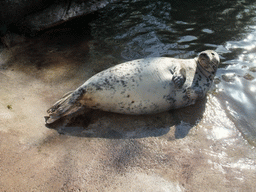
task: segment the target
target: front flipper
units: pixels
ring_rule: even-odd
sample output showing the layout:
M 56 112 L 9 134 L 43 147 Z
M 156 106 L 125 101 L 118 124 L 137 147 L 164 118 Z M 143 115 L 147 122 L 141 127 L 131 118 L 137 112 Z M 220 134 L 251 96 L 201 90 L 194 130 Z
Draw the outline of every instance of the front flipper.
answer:
M 197 87 L 198 88 L 188 88 L 186 91 L 186 95 L 189 99 L 194 100 L 200 99 L 203 98 L 204 94 L 203 95 L 203 91 L 202 89 Z
M 181 68 L 178 72 L 174 73 L 173 76 L 172 80 L 177 88 L 180 88 L 178 89 L 182 88 L 182 87 L 186 80 L 186 70 L 183 68 Z

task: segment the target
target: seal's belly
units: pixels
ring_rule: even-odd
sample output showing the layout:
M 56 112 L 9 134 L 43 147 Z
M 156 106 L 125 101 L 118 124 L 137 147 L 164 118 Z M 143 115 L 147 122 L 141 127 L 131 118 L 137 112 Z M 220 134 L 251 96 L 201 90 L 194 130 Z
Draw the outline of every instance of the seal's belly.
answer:
M 169 65 L 162 60 L 157 60 L 149 62 L 145 62 L 148 60 L 138 60 L 144 63 L 127 63 L 111 68 L 96 75 L 87 81 L 83 86 L 86 91 L 82 104 L 92 108 L 108 111 L 126 114 L 148 114 L 161 112 L 175 107 L 176 103 L 183 103 L 184 92 L 183 89 L 177 90 L 172 80 L 173 72 L 169 69 Z M 165 60 L 169 62 L 173 60 Z

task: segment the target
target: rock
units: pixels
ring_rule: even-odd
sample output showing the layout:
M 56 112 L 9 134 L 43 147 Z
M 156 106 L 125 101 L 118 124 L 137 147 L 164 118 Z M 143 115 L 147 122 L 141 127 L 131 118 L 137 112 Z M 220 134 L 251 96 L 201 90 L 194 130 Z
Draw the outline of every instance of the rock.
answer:
M 9 32 L 7 33 L 3 36 L 1 37 L 1 41 L 4 45 L 5 47 L 10 48 L 16 45 L 25 41 L 26 41 L 26 37 L 25 36 L 13 33 L 9 33 Z
M 36 35 L 39 31 L 50 28 L 63 23 L 77 17 L 83 16 L 98 10 L 104 7 L 110 3 L 117 1 L 118 0 L 53 0 L 52 2 L 48 0 L 16 0 L 12 1 L 4 0 L 0 2 L 0 37 L 1 41 L 5 46 L 9 48 L 26 40 L 24 34 L 31 36 Z
M 20 19 L 25 17 L 25 16 L 43 9 L 44 8 L 52 1 L 46 0 L 11 0 L 13 1 L 7 0 L 1 0 L 0 5 L 0 11 L 1 9 L 0 16 L 0 34 L 1 36 L 5 34 L 7 31 L 8 25 L 10 25 L 12 23 L 18 22 Z
M 234 82 L 236 77 L 236 74 L 232 73 L 230 73 L 222 75 L 222 79 L 226 82 L 230 82 L 228 83 L 233 82 Z
M 254 72 L 256 72 L 256 67 L 251 67 L 250 66 L 249 71 Z
M 254 76 L 250 75 L 252 74 L 246 73 L 243 77 L 247 80 L 249 80 L 250 81 L 255 79 Z
M 118 0 L 71 0 L 69 1 L 55 1 L 53 4 L 42 11 L 31 14 L 26 17 L 18 24 L 19 26 L 20 31 L 27 33 L 32 33 L 32 34 L 45 29 L 55 26 L 72 19 L 76 17 L 82 16 L 93 12 L 98 10 L 104 7 L 108 4 L 116 1 Z
M 221 81 L 221 79 L 219 78 L 215 78 L 214 80 L 214 84 L 219 84 Z
M 0 36 L 4 36 L 9 31 L 14 32 L 18 29 L 19 32 L 28 34 L 32 36 L 37 32 L 60 24 L 71 19 L 91 13 L 100 9 L 111 3 L 118 0 L 55 0 L 51 1 L 47 0 L 14 0 L 12 1 L 8 0 L 4 0 L 0 2 Z

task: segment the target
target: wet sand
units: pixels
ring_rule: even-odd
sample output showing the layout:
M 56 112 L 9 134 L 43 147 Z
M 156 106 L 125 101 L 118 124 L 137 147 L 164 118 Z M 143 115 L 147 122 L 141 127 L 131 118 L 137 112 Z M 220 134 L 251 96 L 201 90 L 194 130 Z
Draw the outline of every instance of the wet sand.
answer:
M 217 98 L 213 94 L 208 94 L 207 98 L 190 107 L 149 116 L 132 116 L 96 111 L 89 114 L 83 114 L 63 120 L 49 128 L 45 126 L 44 118 L 47 109 L 65 93 L 76 88 L 92 75 L 121 61 L 113 57 L 97 57 L 92 53 L 93 43 L 84 41 L 57 45 L 58 38 L 46 42 L 43 36 L 44 41 L 29 41 L 9 49 L 4 49 L 0 56 L 0 154 L 0 191 L 256 191 L 256 185 L 256 149 L 244 139 L 234 124 L 226 115 Z

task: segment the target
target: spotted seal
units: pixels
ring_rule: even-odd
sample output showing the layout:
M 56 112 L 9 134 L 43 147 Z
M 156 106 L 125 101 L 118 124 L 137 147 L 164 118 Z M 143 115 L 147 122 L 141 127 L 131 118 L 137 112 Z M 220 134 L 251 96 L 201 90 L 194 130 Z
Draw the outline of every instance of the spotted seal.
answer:
M 200 53 L 199 56 L 193 59 L 180 59 L 163 57 L 149 58 L 130 61 L 115 66 L 105 70 L 93 76 L 77 89 L 66 94 L 49 109 L 47 111 L 49 115 L 46 118 L 46 123 L 51 123 L 63 116 L 68 115 L 77 111 L 82 107 L 125 114 L 131 114 L 136 115 L 157 113 L 194 104 L 196 100 L 202 99 L 210 88 L 220 61 L 218 54 L 211 50 L 207 50 Z

